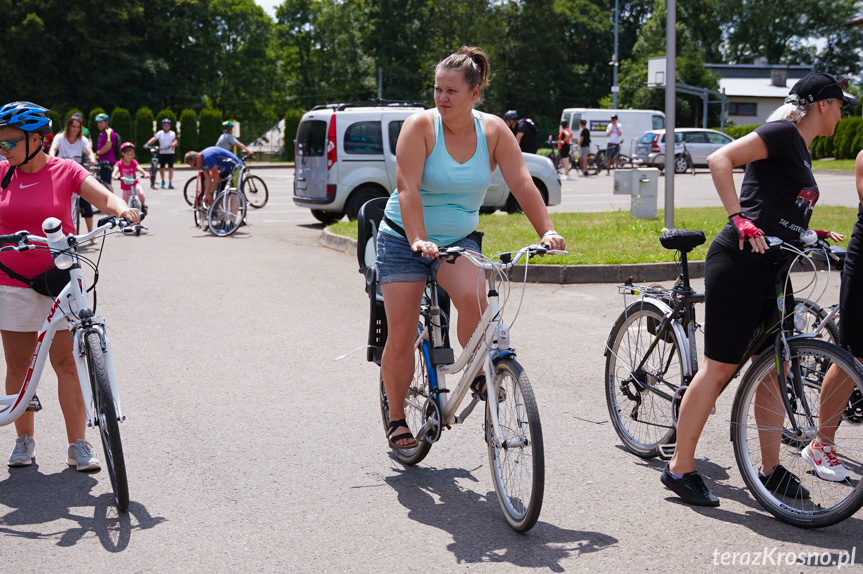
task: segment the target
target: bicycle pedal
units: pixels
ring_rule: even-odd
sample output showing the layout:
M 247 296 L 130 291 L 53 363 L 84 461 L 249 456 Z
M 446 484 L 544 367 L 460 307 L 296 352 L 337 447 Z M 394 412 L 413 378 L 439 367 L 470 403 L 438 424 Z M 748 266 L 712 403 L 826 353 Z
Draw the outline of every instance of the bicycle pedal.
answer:
M 39 402 L 38 396 L 34 394 L 28 405 L 26 409 L 27 412 L 37 412 L 42 410 L 42 406 L 40 400 Z
M 658 457 L 662 460 L 671 460 L 674 454 L 676 447 L 676 443 L 669 444 L 665 444 L 659 445 L 658 450 Z

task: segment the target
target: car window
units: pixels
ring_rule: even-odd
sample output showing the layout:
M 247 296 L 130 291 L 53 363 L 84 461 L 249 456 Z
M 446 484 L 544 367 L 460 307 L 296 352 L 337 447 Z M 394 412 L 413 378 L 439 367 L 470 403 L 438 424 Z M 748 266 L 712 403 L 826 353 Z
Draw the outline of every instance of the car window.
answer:
M 391 152 L 394 156 L 396 154 L 396 150 L 398 138 L 400 134 L 400 131 L 404 122 L 402 121 L 393 121 L 389 123 L 388 127 L 389 143 Z
M 297 153 L 306 157 L 318 157 L 324 155 L 327 125 L 326 121 L 316 120 L 310 120 L 301 123 L 298 130 L 297 137 Z
M 675 132 L 674 137 L 675 143 L 681 143 L 683 142 L 684 134 L 680 132 Z M 665 142 L 665 133 L 662 133 L 662 136 L 660 141 L 663 143 Z
M 652 129 L 654 130 L 665 129 L 665 117 L 657 115 L 652 115 Z
M 716 144 L 725 145 L 731 142 L 731 138 L 723 134 L 719 133 L 707 132 L 707 137 L 710 142 Z
M 685 136 L 684 141 L 691 143 L 709 143 L 705 132 L 687 132 L 683 134 Z
M 651 144 L 654 139 L 656 134 L 651 132 L 647 132 L 641 135 L 637 143 L 640 144 Z
M 383 150 L 381 126 L 381 121 L 373 122 L 358 122 L 351 125 L 347 128 L 345 132 L 343 145 L 345 153 L 352 154 L 382 154 Z

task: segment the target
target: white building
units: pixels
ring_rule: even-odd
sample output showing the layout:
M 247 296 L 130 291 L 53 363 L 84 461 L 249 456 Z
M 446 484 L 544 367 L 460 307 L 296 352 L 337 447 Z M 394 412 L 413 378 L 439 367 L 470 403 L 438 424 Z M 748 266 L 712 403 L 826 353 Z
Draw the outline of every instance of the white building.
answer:
M 720 90 L 725 92 L 727 104 L 727 119 L 733 120 L 736 125 L 763 124 L 772 112 L 782 104 L 790 89 L 797 80 L 812 72 L 812 67 L 808 65 L 768 65 L 764 59 L 757 59 L 755 64 L 705 64 L 706 67 L 720 76 L 719 82 Z

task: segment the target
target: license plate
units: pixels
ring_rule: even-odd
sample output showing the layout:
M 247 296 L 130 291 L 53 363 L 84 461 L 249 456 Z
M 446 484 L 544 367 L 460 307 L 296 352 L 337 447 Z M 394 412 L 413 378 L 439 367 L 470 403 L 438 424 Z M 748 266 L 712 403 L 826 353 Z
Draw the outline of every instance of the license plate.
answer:
M 298 181 L 296 182 L 296 186 L 298 190 L 303 190 L 307 189 L 307 181 L 303 180 L 304 181 Z

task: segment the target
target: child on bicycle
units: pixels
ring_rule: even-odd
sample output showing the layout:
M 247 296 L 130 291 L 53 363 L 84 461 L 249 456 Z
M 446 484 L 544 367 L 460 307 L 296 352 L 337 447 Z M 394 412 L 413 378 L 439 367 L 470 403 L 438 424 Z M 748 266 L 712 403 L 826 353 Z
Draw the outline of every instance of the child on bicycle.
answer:
M 122 181 L 122 178 L 134 177 L 139 172 L 144 178 L 148 177 L 147 173 L 135 159 L 135 145 L 131 142 L 123 142 L 120 147 L 121 160 L 116 162 L 112 175 L 112 179 L 121 179 L 121 185 L 123 200 L 128 202 L 131 195 L 131 186 Z M 143 193 L 140 183 L 136 181 L 135 186 L 136 194 L 141 202 L 143 214 L 147 213 L 146 199 Z

